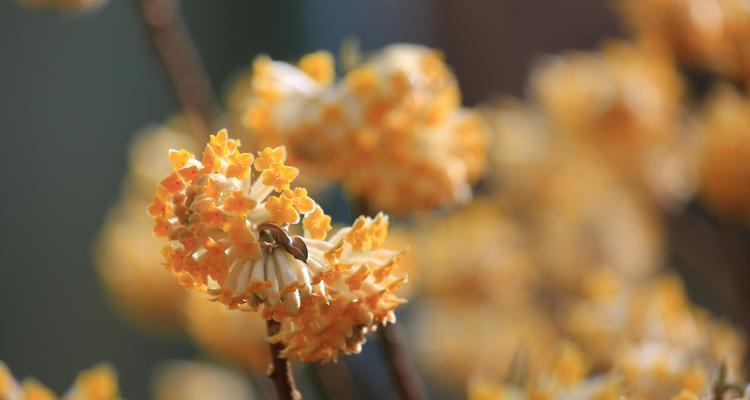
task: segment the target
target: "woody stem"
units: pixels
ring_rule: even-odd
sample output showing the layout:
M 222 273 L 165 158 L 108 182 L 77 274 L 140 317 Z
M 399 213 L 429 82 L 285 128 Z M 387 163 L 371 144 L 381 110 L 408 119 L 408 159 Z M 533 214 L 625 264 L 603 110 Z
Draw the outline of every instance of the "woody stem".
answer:
M 273 382 L 278 400 L 299 400 L 302 398 L 296 386 L 289 361 L 281 357 L 281 352 L 285 346 L 281 343 L 269 343 L 269 347 L 272 360 L 268 372 L 268 376 Z M 266 322 L 268 338 L 277 334 L 280 328 L 280 323 L 269 318 Z
M 393 324 L 389 324 L 378 328 L 379 341 L 381 346 L 382 352 L 386 359 L 394 383 L 402 399 L 409 400 L 420 400 L 426 398 L 424 386 L 415 369 L 407 356 L 405 341 L 403 331 L 399 325 Z M 369 215 L 371 211 L 369 203 L 365 197 L 360 197 L 355 199 L 355 207 L 358 215 Z
M 148 36 L 172 87 L 175 95 L 181 107 L 188 117 L 198 122 L 206 129 L 215 129 L 219 118 L 219 108 L 212 89 L 199 56 L 190 38 L 176 0 L 133 0 L 136 6 L 147 31 Z

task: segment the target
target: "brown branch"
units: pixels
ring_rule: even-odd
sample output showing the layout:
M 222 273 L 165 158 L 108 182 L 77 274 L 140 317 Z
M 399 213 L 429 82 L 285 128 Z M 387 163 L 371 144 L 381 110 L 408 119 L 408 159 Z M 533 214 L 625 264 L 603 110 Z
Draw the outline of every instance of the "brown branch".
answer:
M 412 365 L 406 357 L 403 334 L 399 326 L 395 324 L 391 324 L 380 327 L 379 332 L 379 337 L 382 349 L 387 358 L 390 371 L 400 395 L 403 399 L 412 400 L 426 399 L 425 390 L 421 381 L 417 375 Z
M 423 384 L 411 362 L 407 357 L 404 335 L 400 327 L 395 324 L 390 324 L 378 328 L 379 340 L 384 354 L 393 380 L 399 393 L 403 399 L 411 400 L 426 399 L 426 393 Z M 371 211 L 368 200 L 363 196 L 355 198 L 354 205 L 356 211 L 358 215 L 369 215 Z
M 181 107 L 189 117 L 199 121 L 205 129 L 216 129 L 219 118 L 219 109 L 212 89 L 207 77 L 202 63 L 191 41 L 176 0 L 133 0 L 147 29 L 148 37 L 152 43 Z
M 269 366 L 268 377 L 273 381 L 278 400 L 298 400 L 303 399 L 296 387 L 289 361 L 281 357 L 281 352 L 285 346 L 281 343 L 269 343 L 270 350 L 272 361 Z M 277 334 L 280 328 L 280 323 L 274 320 L 270 319 L 266 321 L 268 338 Z

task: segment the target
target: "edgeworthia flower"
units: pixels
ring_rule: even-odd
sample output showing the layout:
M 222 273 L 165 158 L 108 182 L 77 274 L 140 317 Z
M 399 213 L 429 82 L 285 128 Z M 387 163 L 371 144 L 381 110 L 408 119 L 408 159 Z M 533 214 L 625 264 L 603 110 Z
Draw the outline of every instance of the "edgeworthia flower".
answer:
M 244 110 L 244 123 L 254 136 L 269 145 L 286 145 L 293 160 L 299 163 L 308 173 L 316 171 L 318 176 L 341 181 L 351 194 L 368 199 L 374 207 L 400 213 L 426 209 L 448 203 L 466 200 L 471 196 L 470 184 L 477 180 L 483 168 L 486 148 L 484 127 L 475 112 L 460 107 L 460 93 L 456 80 L 437 51 L 414 45 L 394 45 L 385 48 L 351 70 L 338 83 L 334 79 L 333 58 L 326 52 L 316 52 L 303 57 L 296 66 L 262 57 L 254 62 L 251 79 L 242 80 L 242 90 L 235 90 L 232 103 L 239 110 Z
M 183 285 L 203 291 L 231 308 L 246 308 L 260 312 L 264 318 L 282 321 L 285 328 L 275 338 L 289 343 L 286 351 L 306 358 L 333 359 L 341 352 L 358 351 L 351 343 L 364 341 L 363 334 L 376 324 L 394 320 L 393 309 L 402 302 L 392 293 L 405 279 L 391 274 L 400 252 L 381 248 L 387 234 L 388 218 L 380 213 L 374 218 L 360 217 L 352 227 L 342 229 L 329 236 L 331 218 L 308 196 L 304 188 L 290 188 L 299 170 L 286 164 L 285 147 L 267 148 L 255 155 L 239 152 L 239 141 L 228 138 L 225 130 L 211 137 L 200 161 L 185 150 L 169 152 L 174 172 L 161 182 L 147 212 L 156 220 L 154 234 L 170 239 L 163 251 L 167 267 Z M 306 343 L 310 340 L 318 344 L 299 347 L 300 340 Z M 321 335 L 320 327 L 329 327 L 325 335 Z M 301 230 L 302 236 L 293 233 Z

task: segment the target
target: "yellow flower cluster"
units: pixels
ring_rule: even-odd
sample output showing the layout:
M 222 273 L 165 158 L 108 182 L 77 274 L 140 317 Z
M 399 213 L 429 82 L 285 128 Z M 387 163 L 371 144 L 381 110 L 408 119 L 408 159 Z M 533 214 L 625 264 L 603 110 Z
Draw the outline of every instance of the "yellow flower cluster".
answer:
M 242 110 L 244 122 L 253 137 L 257 137 L 264 145 L 284 145 L 289 149 L 291 160 L 307 171 L 316 171 L 318 175 L 341 181 L 355 197 L 368 199 L 373 207 L 401 214 L 411 211 L 428 209 L 442 204 L 469 199 L 471 192 L 469 185 L 477 179 L 483 168 L 485 148 L 484 128 L 476 114 L 460 107 L 460 94 L 456 81 L 436 51 L 413 45 L 394 45 L 385 48 L 347 73 L 344 78 L 335 83 L 332 57 L 326 52 L 312 53 L 302 58 L 296 66 L 260 57 L 254 63 L 251 78 L 240 80 L 242 87 L 234 90 L 230 99 L 233 109 Z
M 695 400 L 712 398 L 745 400 L 750 397 L 750 385 L 746 386 L 734 385 L 730 388 L 721 385 L 717 371 L 710 383 L 702 370 L 694 370 L 681 376 L 679 383 L 672 386 L 662 386 L 665 380 L 671 379 L 669 369 L 672 365 L 659 363 L 665 360 L 647 361 L 648 369 L 639 377 L 639 381 L 632 381 L 619 369 L 601 371 L 592 375 L 586 375 L 589 369 L 584 356 L 574 345 L 562 344 L 556 362 L 537 380 L 529 382 L 513 382 L 509 380 L 502 381 L 482 374 L 475 375 L 469 382 L 467 389 L 467 399 L 472 400 L 625 400 L 650 399 Z M 642 391 L 643 385 L 659 388 L 655 391 Z M 670 361 L 679 360 L 679 355 L 670 354 Z M 716 395 L 718 386 L 720 395 Z
M 595 164 L 579 164 L 585 158 L 574 158 L 576 167 L 567 180 L 562 163 L 552 169 L 562 173 L 537 182 L 549 190 L 552 182 L 560 182 L 560 191 L 530 189 L 523 208 L 509 214 L 493 203 L 476 201 L 470 206 L 440 220 L 419 222 L 406 236 L 419 249 L 414 258 L 420 269 L 419 299 L 410 322 L 412 343 L 423 369 L 438 381 L 449 385 L 463 382 L 476 372 L 509 380 L 521 367 L 524 376 L 551 390 L 544 377 L 555 369 L 555 348 L 573 343 L 585 367 L 573 367 L 578 382 L 588 377 L 588 371 L 614 370 L 619 379 L 632 393 L 640 393 L 647 398 L 666 398 L 681 391 L 684 381 L 703 390 L 718 363 L 724 361 L 732 375 L 738 378 L 745 347 L 744 339 L 727 324 L 711 319 L 709 315 L 689 302 L 677 277 L 651 277 L 660 264 L 661 248 L 656 237 L 649 236 L 652 222 L 622 201 L 628 198 L 623 188 L 587 178 L 594 171 L 603 170 Z M 572 396 L 547 398 L 588 398 Z M 659 380 L 652 379 L 658 372 Z
M 617 171 L 658 201 L 665 203 L 682 200 L 690 195 L 688 180 L 690 170 L 681 157 L 680 150 L 688 144 L 683 131 L 681 102 L 683 86 L 680 76 L 669 58 L 645 46 L 624 42 L 609 42 L 598 52 L 577 52 L 551 57 L 534 70 L 531 79 L 532 91 L 545 119 L 553 131 L 569 139 L 592 146 L 602 153 Z
M 106 364 L 102 364 L 79 373 L 72 387 L 60 399 L 65 400 L 119 400 L 120 397 L 116 374 L 112 367 Z M 0 398 L 4 400 L 57 400 L 58 396 L 34 379 L 26 379 L 20 383 L 16 381 L 5 364 L 0 361 Z
M 700 191 L 707 204 L 717 213 L 725 216 L 747 221 L 750 217 L 750 99 L 728 87 L 721 87 L 712 94 L 699 118 L 699 127 L 701 134 L 701 141 L 699 161 Z
M 748 44 L 750 37 L 750 10 L 744 0 L 650 0 L 640 1 L 618 0 L 617 4 L 621 15 L 626 23 L 640 40 L 651 42 L 678 56 L 689 63 L 715 72 L 731 79 L 746 80 L 750 75 L 747 62 L 750 55 Z
M 187 361 L 170 361 L 159 366 L 153 379 L 154 383 L 152 400 L 202 400 L 211 399 L 234 400 L 250 400 L 260 398 L 254 392 L 253 388 L 242 374 L 230 369 L 206 363 Z
M 286 165 L 285 147 L 267 148 L 255 155 L 239 152 L 239 141 L 228 138 L 226 130 L 212 136 L 200 161 L 185 150 L 169 152 L 174 172 L 161 181 L 147 212 L 155 221 L 154 234 L 170 239 L 163 251 L 166 268 L 174 274 L 182 285 L 205 292 L 231 308 L 241 307 L 259 311 L 264 318 L 282 321 L 282 331 L 273 338 L 286 343 L 286 355 L 294 355 L 304 359 L 334 360 L 339 354 L 356 351 L 364 340 L 363 333 L 393 319 L 393 310 L 401 301 L 392 292 L 406 279 L 390 276 L 400 252 L 382 248 L 387 232 L 388 218 L 380 213 L 376 218 L 360 217 L 352 227 L 342 229 L 329 237 L 330 219 L 302 188 L 290 188 L 299 170 Z M 349 311 L 328 322 L 325 315 L 334 315 L 335 307 Z M 303 236 L 292 235 L 292 229 L 302 229 Z M 327 329 L 328 335 L 321 339 L 320 328 Z

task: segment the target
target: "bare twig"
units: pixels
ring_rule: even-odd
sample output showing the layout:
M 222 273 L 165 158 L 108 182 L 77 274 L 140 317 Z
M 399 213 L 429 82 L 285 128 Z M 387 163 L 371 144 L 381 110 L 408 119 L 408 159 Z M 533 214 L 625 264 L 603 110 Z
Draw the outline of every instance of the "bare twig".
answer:
M 395 324 L 390 324 L 382 327 L 378 330 L 380 342 L 384 353 L 387 359 L 393 379 L 400 394 L 403 399 L 412 400 L 425 399 L 426 397 L 423 385 L 406 356 L 403 334 L 399 326 Z
M 299 400 L 302 398 L 296 387 L 290 366 L 288 360 L 282 358 L 280 354 L 284 346 L 282 343 L 269 343 L 270 352 L 272 358 L 272 362 L 269 366 L 268 377 L 273 381 L 278 400 Z M 267 331 L 269 338 L 279 332 L 280 326 L 279 322 L 270 319 L 266 321 Z
M 423 384 L 411 362 L 407 357 L 404 335 L 399 325 L 393 324 L 389 324 L 378 328 L 379 339 L 383 353 L 386 357 L 389 369 L 397 389 L 402 398 L 408 400 L 426 399 L 426 393 Z M 369 215 L 371 211 L 368 200 L 362 196 L 355 199 L 355 208 L 358 215 Z
M 151 41 L 178 100 L 185 113 L 191 118 L 196 119 L 207 129 L 217 129 L 219 110 L 212 88 L 208 80 L 202 63 L 191 41 L 180 12 L 176 0 L 133 0 L 147 29 L 148 36 Z

